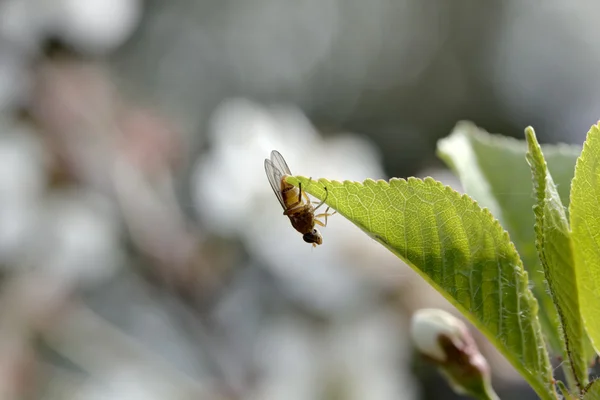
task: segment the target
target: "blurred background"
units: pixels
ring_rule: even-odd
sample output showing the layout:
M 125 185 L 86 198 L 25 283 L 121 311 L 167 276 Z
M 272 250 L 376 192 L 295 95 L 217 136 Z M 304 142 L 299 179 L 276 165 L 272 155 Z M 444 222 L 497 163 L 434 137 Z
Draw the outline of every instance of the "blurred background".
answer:
M 586 131 L 598 119 L 600 34 L 596 28 L 600 2 L 589 0 L 570 3 L 562 1 L 324 0 L 165 1 L 157 0 L 0 0 L 0 399 L 141 399 L 372 400 L 457 398 L 435 371 L 416 355 L 406 333 L 411 314 L 420 307 L 452 308 L 401 262 L 340 216 L 330 218 L 322 246 L 315 249 L 303 242 L 284 216 L 264 174 L 263 162 L 273 148 L 281 151 L 295 174 L 342 180 L 430 175 L 460 190 L 459 184 L 435 157 L 435 142 L 449 133 L 458 120 L 468 119 L 490 131 L 521 137 L 524 126 L 534 125 L 542 142 L 583 143 Z M 475 333 L 494 371 L 494 384 L 501 398 L 532 399 L 536 397 L 503 358 Z

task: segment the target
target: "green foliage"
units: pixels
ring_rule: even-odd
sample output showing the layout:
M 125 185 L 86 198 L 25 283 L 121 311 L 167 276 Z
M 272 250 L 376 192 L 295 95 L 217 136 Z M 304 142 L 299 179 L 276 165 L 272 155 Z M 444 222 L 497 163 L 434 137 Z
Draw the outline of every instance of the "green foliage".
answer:
M 594 381 L 590 386 L 583 397 L 584 400 L 600 400 L 600 381 Z
M 439 154 L 457 174 L 470 197 L 461 194 L 433 179 L 393 179 L 388 182 L 367 180 L 363 183 L 314 180 L 300 176 L 286 178 L 292 185 L 301 186 L 316 198 L 323 199 L 328 188 L 327 204 L 406 262 L 478 327 L 524 377 L 543 400 L 558 398 L 544 339 L 565 358 L 565 372 L 571 391 L 561 382 L 556 383 L 565 399 L 600 399 L 600 385 L 597 380 L 588 385 L 588 362 L 594 358 L 600 345 L 600 124 L 591 128 L 580 156 L 578 148 L 571 146 L 540 146 L 531 127 L 526 129 L 526 142 L 491 135 L 468 122 L 460 122 L 449 137 L 439 142 Z M 520 256 L 524 258 L 529 274 L 525 271 Z M 537 298 L 542 306 L 539 320 Z
M 470 198 L 430 178 L 423 180 L 412 178 L 407 180 L 393 179 L 389 182 L 368 180 L 363 183 L 330 181 L 323 179 L 317 181 L 298 176 L 286 178 L 289 183 L 297 186 L 300 181 L 304 190 L 322 200 L 325 196 L 324 186 L 329 192 L 326 203 L 406 262 L 470 319 L 506 357 L 530 384 L 542 399 L 556 398 L 551 369 L 537 316 L 537 303 L 528 286 L 528 279 L 518 254 L 508 235 L 493 216 Z
M 568 389 L 562 381 L 557 381 L 557 385 L 562 395 L 565 400 L 574 400 L 575 398 L 575 396 L 571 395 L 571 394 Z
M 545 279 L 535 245 L 534 216 L 532 209 L 535 199 L 532 193 L 531 172 L 526 160 L 527 147 L 525 142 L 497 135 L 491 135 L 469 122 L 459 122 L 450 136 L 438 142 L 438 154 L 458 176 L 467 193 L 482 206 L 488 208 L 509 233 L 518 250 L 530 277 L 534 293 L 540 304 L 540 317 L 545 335 L 553 349 L 564 356 L 562 342 L 558 333 L 558 320 L 553 302 L 546 290 Z M 556 184 L 559 196 L 563 204 L 568 205 L 570 183 L 573 176 L 575 163 L 581 147 L 562 145 L 558 146 L 543 146 L 546 162 Z
M 535 197 L 535 204 L 533 208 L 535 219 L 536 245 L 555 306 L 558 312 L 560 324 L 563 333 L 567 358 L 574 375 L 576 385 L 580 392 L 587 384 L 588 380 L 586 346 L 587 337 L 585 333 L 581 317 L 572 244 L 567 216 L 553 180 L 549 172 L 540 147 L 535 136 L 533 129 L 529 126 L 526 130 L 526 137 L 529 148 L 527 159 L 531 167 Z
M 594 126 L 589 132 L 581 155 L 577 161 L 574 178 L 572 184 L 570 209 L 572 236 L 574 244 L 577 280 L 581 305 L 581 313 L 589 336 L 596 349 L 600 349 L 600 188 L 599 184 L 600 176 L 600 126 Z

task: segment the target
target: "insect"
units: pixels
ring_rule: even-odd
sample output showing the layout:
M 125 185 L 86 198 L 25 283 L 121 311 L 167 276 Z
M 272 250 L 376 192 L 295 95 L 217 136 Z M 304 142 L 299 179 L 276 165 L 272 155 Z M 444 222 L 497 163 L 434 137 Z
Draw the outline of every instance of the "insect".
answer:
M 278 151 L 272 150 L 270 160 L 265 158 L 265 171 L 271 186 L 275 194 L 284 210 L 283 214 L 289 217 L 292 225 L 295 229 L 303 235 L 303 240 L 308 243 L 312 243 L 313 247 L 322 244 L 323 240 L 319 231 L 315 228 L 315 224 L 325 227 L 327 224 L 327 217 L 336 213 L 328 213 L 330 208 L 328 206 L 325 213 L 315 215 L 315 211 L 321 207 L 326 200 L 328 195 L 327 188 L 325 187 L 326 195 L 324 199 L 315 207 L 306 194 L 302 189 L 301 182 L 298 188 L 286 182 L 284 177 L 292 175 L 290 170 L 282 155 Z M 321 221 L 317 218 L 324 218 L 324 222 Z

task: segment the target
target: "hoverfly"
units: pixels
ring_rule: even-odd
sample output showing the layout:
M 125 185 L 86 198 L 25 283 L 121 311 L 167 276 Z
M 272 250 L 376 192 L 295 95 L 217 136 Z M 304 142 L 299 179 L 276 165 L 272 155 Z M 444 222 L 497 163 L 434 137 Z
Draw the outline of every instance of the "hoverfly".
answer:
M 326 195 L 324 200 L 315 207 L 306 194 L 302 189 L 301 183 L 298 188 L 285 181 L 285 177 L 292 175 L 290 170 L 282 155 L 278 151 L 272 150 L 270 160 L 265 158 L 265 171 L 271 186 L 280 203 L 284 209 L 283 214 L 289 217 L 292 225 L 295 229 L 303 235 L 303 240 L 308 243 L 312 243 L 314 247 L 323 243 L 322 237 L 319 231 L 315 228 L 315 224 L 325 227 L 327 224 L 327 217 L 336 213 L 328 213 L 330 208 L 328 206 L 325 213 L 315 215 L 315 211 L 321 207 L 326 200 L 328 195 L 327 188 L 325 187 Z M 325 218 L 324 223 L 316 218 Z

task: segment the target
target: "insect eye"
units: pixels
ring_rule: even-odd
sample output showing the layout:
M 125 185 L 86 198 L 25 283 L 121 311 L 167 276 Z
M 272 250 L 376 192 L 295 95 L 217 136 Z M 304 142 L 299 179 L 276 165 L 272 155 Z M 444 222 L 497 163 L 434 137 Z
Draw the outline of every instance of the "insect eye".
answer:
M 312 233 L 307 233 L 303 235 L 303 240 L 308 243 L 312 243 L 314 242 L 313 238 Z

